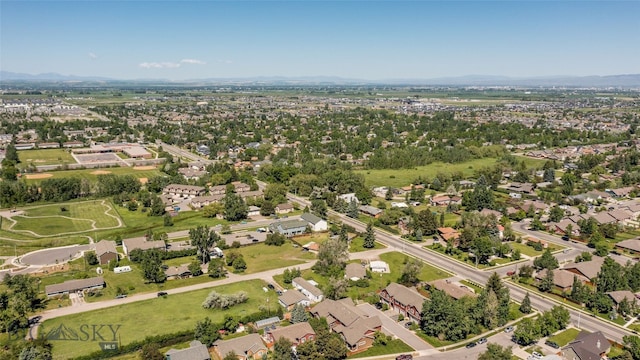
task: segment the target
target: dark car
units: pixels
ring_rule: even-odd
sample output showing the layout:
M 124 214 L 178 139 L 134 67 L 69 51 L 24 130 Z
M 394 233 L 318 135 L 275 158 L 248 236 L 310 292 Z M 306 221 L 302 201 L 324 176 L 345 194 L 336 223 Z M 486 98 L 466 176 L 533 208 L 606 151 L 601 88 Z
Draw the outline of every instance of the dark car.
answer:
M 375 304 L 376 309 L 380 310 L 381 309 L 383 308 L 383 304 L 379 302 Z
M 551 347 L 555 349 L 559 349 L 560 346 L 556 343 L 552 341 L 548 340 L 545 343 L 546 345 Z
M 401 354 L 403 355 L 398 355 L 396 358 L 396 360 L 412 360 L 413 358 L 414 357 L 410 354 Z
M 409 329 L 413 324 L 413 322 L 411 321 L 407 322 L 404 325 L 405 328 Z
M 468 343 L 466 346 L 467 350 L 468 349 L 475 347 L 477 344 L 474 342 L 470 342 L 472 343 Z
M 168 294 L 167 292 L 163 291 L 159 292 L 158 291 L 157 296 L 160 297 L 167 296 Z
M 267 285 L 269 289 L 274 290 L 275 288 L 275 286 L 273 284 L 269 283 L 267 284 L 269 285 Z
M 477 344 L 482 344 L 487 343 L 487 339 L 483 337 L 484 338 L 480 338 L 477 342 Z

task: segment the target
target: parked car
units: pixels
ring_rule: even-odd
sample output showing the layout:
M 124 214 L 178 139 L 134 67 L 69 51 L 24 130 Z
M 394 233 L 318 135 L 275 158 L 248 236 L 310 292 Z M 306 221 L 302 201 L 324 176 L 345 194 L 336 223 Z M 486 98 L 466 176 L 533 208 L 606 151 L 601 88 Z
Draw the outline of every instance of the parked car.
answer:
M 375 304 L 376 309 L 381 310 L 383 308 L 383 304 L 379 302 Z
M 508 271 L 507 274 L 507 276 L 511 276 L 515 275 L 516 272 L 514 271 Z
M 484 338 L 480 338 L 477 342 L 477 344 L 483 344 L 487 343 L 487 339 L 483 337 Z
M 532 356 L 534 360 L 535 359 L 537 360 L 542 358 L 543 356 L 543 355 L 535 351 L 533 351 L 531 356 Z
M 120 299 L 125 298 L 128 296 L 125 294 L 120 294 L 116 296 L 116 299 Z
M 167 296 L 168 294 L 167 292 L 163 291 L 159 292 L 158 291 L 157 296 L 160 297 Z
M 269 283 L 267 284 L 269 285 L 267 285 L 269 289 L 274 290 L 275 288 L 273 284 Z
M 505 333 L 509 333 L 514 331 L 514 327 L 512 326 L 507 326 L 504 331 Z
M 477 344 L 474 342 L 470 342 L 472 343 L 468 343 L 466 346 L 467 350 L 468 349 L 475 347 Z
M 553 341 L 548 340 L 544 343 L 547 345 L 555 349 L 559 349 L 560 346 L 558 344 Z
M 410 354 L 401 354 L 403 355 L 398 355 L 396 358 L 396 360 L 412 360 L 413 358 L 414 357 Z
M 411 321 L 409 321 L 405 323 L 404 326 L 405 328 L 409 329 L 413 324 L 413 322 Z

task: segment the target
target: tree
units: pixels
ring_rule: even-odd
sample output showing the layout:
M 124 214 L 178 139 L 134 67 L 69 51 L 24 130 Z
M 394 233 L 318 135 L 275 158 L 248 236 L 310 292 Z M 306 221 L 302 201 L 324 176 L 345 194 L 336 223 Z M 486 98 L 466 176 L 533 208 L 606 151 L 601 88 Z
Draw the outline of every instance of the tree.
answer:
M 479 355 L 478 360 L 511 360 L 513 355 L 512 351 L 512 347 L 502 347 L 501 345 L 492 343 L 487 343 L 487 350 Z
M 227 273 L 227 272 L 224 266 L 224 260 L 219 258 L 218 258 L 211 260 L 208 265 L 208 275 L 213 278 L 218 278 L 225 277 Z
M 140 356 L 141 360 L 164 360 L 164 355 L 160 352 L 160 348 L 158 344 L 156 343 L 148 343 L 144 345 L 143 345 L 140 351 Z
M 173 222 L 173 220 L 170 214 L 168 214 L 168 213 L 164 215 L 163 220 L 163 225 L 166 227 L 170 227 L 174 225 Z
M 288 339 L 284 337 L 279 337 L 281 338 L 277 339 L 274 345 L 272 354 L 271 359 L 276 360 L 291 360 L 294 355 L 292 349 L 293 343 Z
M 346 359 L 347 355 L 347 348 L 345 343 L 339 335 L 334 333 L 330 333 L 329 339 L 325 342 L 325 346 L 323 347 L 322 356 L 323 359 L 332 360 L 337 360 Z
M 268 200 L 264 200 L 260 208 L 260 215 L 265 216 L 269 216 L 275 213 L 275 208 L 274 204 L 270 201 Z
M 423 266 L 422 260 L 411 258 L 405 257 L 405 265 L 402 272 L 398 282 L 406 286 L 415 286 L 419 282 L 419 278 L 418 278 Z
M 9 161 L 11 161 L 15 163 L 20 163 L 20 162 L 16 147 L 15 148 L 15 143 L 12 141 L 7 145 L 5 155 L 5 159 Z
M 154 283 L 163 283 L 166 279 L 166 275 L 162 269 L 162 259 L 159 251 L 154 249 L 150 249 L 152 250 L 147 250 L 142 253 L 142 258 L 140 263 L 143 273 L 143 277 L 147 280 Z
M 585 303 L 588 299 L 589 295 L 589 291 L 587 287 L 575 276 L 573 278 L 573 282 L 571 291 L 568 297 L 575 302 L 581 304 Z
M 219 214 L 222 214 L 224 211 L 224 207 L 222 203 L 219 202 L 215 202 L 208 205 L 203 208 L 203 217 L 207 218 L 211 218 L 215 217 Z
M 322 357 L 318 350 L 316 346 L 316 341 L 308 341 L 298 345 L 296 348 L 296 354 L 299 360 L 316 360 L 322 358 Z
M 224 356 L 223 360 L 236 360 L 238 359 L 238 355 L 232 350 Z
M 435 336 L 442 340 L 457 341 L 465 339 L 470 331 L 470 321 L 468 315 L 468 309 L 463 308 L 464 302 L 455 300 L 439 290 L 435 290 L 431 292 L 431 300 L 423 302 L 421 328 L 428 336 Z
M 324 295 L 328 298 L 334 300 L 338 300 L 344 297 L 347 291 L 348 287 L 348 282 L 343 278 L 331 277 L 327 285 L 324 290 Z
M 520 312 L 527 314 L 531 313 L 532 309 L 530 297 L 529 292 L 527 292 L 519 308 Z
M 520 267 L 518 275 L 522 278 L 527 279 L 532 277 L 534 270 L 532 266 L 528 265 L 522 265 L 524 266 Z
M 413 226 L 415 230 L 420 229 L 424 235 L 432 235 L 436 233 L 438 225 L 438 221 L 434 213 L 429 208 L 424 210 L 423 210 L 416 215 L 413 220 Z
M 224 200 L 224 211 L 225 219 L 232 221 L 237 221 L 242 220 L 247 218 L 248 208 L 243 199 L 238 195 L 233 192 L 226 192 Z
M 305 322 L 308 320 L 308 316 L 304 307 L 302 304 L 297 304 L 293 309 L 291 312 L 291 323 L 294 323 Z
M 534 266 L 539 269 L 547 269 L 551 270 L 556 269 L 559 267 L 558 261 L 552 254 L 549 248 L 547 248 L 542 255 L 534 260 Z
M 385 200 L 389 201 L 393 199 L 393 195 L 392 188 L 390 187 L 388 187 L 386 192 L 385 195 Z
M 553 270 L 545 269 L 545 274 L 538 287 L 541 292 L 550 292 L 552 289 L 554 285 L 553 280 L 554 282 L 554 274 Z
M 275 233 L 269 233 L 266 237 L 265 243 L 266 245 L 275 246 L 279 246 L 283 245 L 286 241 L 287 238 L 283 235 L 278 232 L 273 232 Z
M 242 272 L 246 270 L 247 266 L 247 265 L 243 257 L 244 256 L 239 256 L 234 260 L 232 265 L 234 269 L 234 272 Z
M 544 182 L 551 182 L 555 181 L 555 169 L 551 168 L 548 168 L 544 170 L 543 179 Z
M 620 290 L 624 290 L 626 287 L 624 268 L 610 257 L 605 257 L 604 261 L 596 278 L 595 284 L 598 292 L 603 293 Z
M 1 162 L 2 166 L 0 174 L 0 178 L 5 181 L 16 181 L 17 179 L 18 170 L 13 161 L 10 161 L 6 159 L 5 159 Z
M 470 249 L 476 259 L 476 263 L 480 263 L 484 264 L 488 262 L 489 257 L 494 254 L 494 243 L 489 237 L 485 236 L 480 236 L 482 237 L 477 237 L 472 241 Z
M 195 246 L 197 250 L 197 253 L 202 264 L 206 264 L 210 260 L 209 249 L 219 240 L 219 236 L 211 229 L 204 225 L 202 225 L 195 228 L 191 228 L 189 231 L 189 236 L 191 241 L 191 245 Z
M 513 337 L 516 343 L 522 345 L 527 345 L 531 344 L 536 341 L 540 338 L 540 330 L 536 321 L 535 321 L 530 318 L 524 318 L 518 325 L 516 329 L 513 334 Z
M 192 275 L 194 276 L 198 276 L 202 274 L 203 272 L 202 273 L 201 263 L 198 261 L 196 260 L 189 264 L 188 268 Z
M 316 215 L 324 219 L 327 215 L 327 205 L 324 199 L 315 199 L 311 201 L 311 206 L 310 211 Z
M 373 248 L 375 245 L 375 233 L 373 228 L 373 224 L 374 223 L 370 222 L 367 226 L 363 244 L 364 249 L 365 248 Z
M 347 213 L 346 211 L 347 216 L 351 217 L 352 218 L 358 218 L 358 207 L 356 202 L 355 199 L 352 199 L 349 203 L 347 209 Z
M 47 346 L 42 346 L 38 344 L 29 344 L 21 350 L 17 360 L 51 360 L 52 358 L 51 347 L 48 343 Z
M 96 253 L 92 251 L 89 251 L 84 254 L 85 259 L 88 265 L 92 265 L 90 266 L 97 265 L 99 262 Z
M 634 360 L 640 360 L 640 337 L 633 335 L 627 335 L 623 336 L 623 342 L 625 350 L 629 352 L 632 356 Z
M 339 239 L 340 241 L 345 243 L 348 242 L 349 238 L 348 237 L 348 232 L 347 225 L 343 223 L 340 228 L 339 235 Z
M 319 246 L 318 259 L 312 268 L 315 272 L 326 276 L 330 275 L 339 276 L 340 273 L 344 268 L 349 257 L 348 248 L 347 243 L 334 238 L 330 238 Z
M 478 179 L 474 188 L 472 192 L 465 192 L 465 196 L 468 193 L 467 210 L 471 211 L 473 210 L 477 210 L 479 211 L 485 208 L 489 209 L 493 209 L 495 206 L 495 202 L 494 195 L 491 189 L 487 185 L 486 178 L 482 174 Z
M 564 217 L 565 211 L 557 205 L 554 205 L 550 210 L 549 217 L 549 221 L 554 222 L 558 222 Z

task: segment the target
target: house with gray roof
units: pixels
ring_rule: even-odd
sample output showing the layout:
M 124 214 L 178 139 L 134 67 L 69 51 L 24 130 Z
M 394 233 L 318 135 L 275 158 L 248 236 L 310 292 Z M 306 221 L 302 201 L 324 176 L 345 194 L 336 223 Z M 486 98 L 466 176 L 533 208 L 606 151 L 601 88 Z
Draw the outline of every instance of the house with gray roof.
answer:
M 105 282 L 103 277 L 92 277 L 94 278 L 81 279 L 69 280 L 59 284 L 54 284 L 45 286 L 45 292 L 49 298 L 50 297 L 60 295 L 69 294 L 73 292 L 82 291 L 101 289 L 105 287 Z
M 366 267 L 359 263 L 350 263 L 346 265 L 345 274 L 345 278 L 351 280 L 356 281 L 360 279 L 364 279 L 366 276 Z
M 269 225 L 269 229 L 273 232 L 277 232 L 283 235 L 288 237 L 292 237 L 296 235 L 300 235 L 305 233 L 308 225 L 306 221 L 299 219 L 294 220 L 278 221 L 274 222 Z
M 95 251 L 100 265 L 104 265 L 109 263 L 111 261 L 118 261 L 118 254 L 116 249 L 116 245 L 115 241 L 107 240 L 102 240 L 95 244 Z
M 160 240 L 152 241 L 148 241 L 144 238 L 132 238 L 130 239 L 124 239 L 122 243 L 123 249 L 125 256 L 129 256 L 130 252 L 134 250 L 139 249 L 143 251 L 152 249 L 156 249 L 166 251 L 166 245 L 164 241 Z
M 238 360 L 246 360 L 251 359 L 256 360 L 260 360 L 267 355 L 268 350 L 259 334 L 255 333 L 228 340 L 217 340 L 213 345 L 214 350 L 221 360 L 228 354 L 234 352 L 237 356 Z
M 297 277 L 292 280 L 292 285 L 297 289 L 310 300 L 314 303 L 318 302 L 323 300 L 323 292 L 313 284 L 306 280 L 301 277 Z
M 300 216 L 301 220 L 303 220 L 307 222 L 310 227 L 312 231 L 317 232 L 321 231 L 325 231 L 328 229 L 328 225 L 327 221 L 311 213 L 305 213 Z
M 600 360 L 606 357 L 607 354 L 611 347 L 609 342 L 601 331 L 590 333 L 586 331 L 581 331 L 576 338 L 576 339 L 563 348 L 561 353 L 565 359 L 578 360 Z
M 190 342 L 190 347 L 185 349 L 170 349 L 166 354 L 166 360 L 211 360 L 211 357 L 206 346 L 199 341 L 195 340 Z
M 298 290 L 288 290 L 278 297 L 278 301 L 280 305 L 284 307 L 287 311 L 291 311 L 296 305 L 300 304 L 307 307 L 311 304 L 310 299 L 308 298 Z
M 636 253 L 640 253 L 640 239 L 627 239 L 629 240 L 624 240 L 619 242 L 615 244 L 615 247 L 636 254 Z

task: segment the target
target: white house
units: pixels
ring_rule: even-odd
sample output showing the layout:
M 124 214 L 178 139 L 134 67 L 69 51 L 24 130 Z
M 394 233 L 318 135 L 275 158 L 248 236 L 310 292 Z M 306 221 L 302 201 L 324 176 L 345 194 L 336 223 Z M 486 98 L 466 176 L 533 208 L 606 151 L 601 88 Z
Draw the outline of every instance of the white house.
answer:
M 390 273 L 389 266 L 386 262 L 377 260 L 375 261 L 371 261 L 369 265 L 370 265 L 370 269 L 372 272 L 383 273 Z
M 326 221 L 319 217 L 313 214 L 309 213 L 305 213 L 301 215 L 301 219 L 307 222 L 313 232 L 327 231 L 328 230 L 328 226 L 327 221 Z
M 345 194 L 342 194 L 337 196 L 338 199 L 341 199 L 347 203 L 350 203 L 352 200 L 356 202 L 357 203 L 359 203 L 359 201 L 355 194 L 356 193 L 349 193 Z
M 297 289 L 310 300 L 314 303 L 319 302 L 323 300 L 323 292 L 314 285 L 309 282 L 301 277 L 297 277 L 292 280 L 292 285 Z

